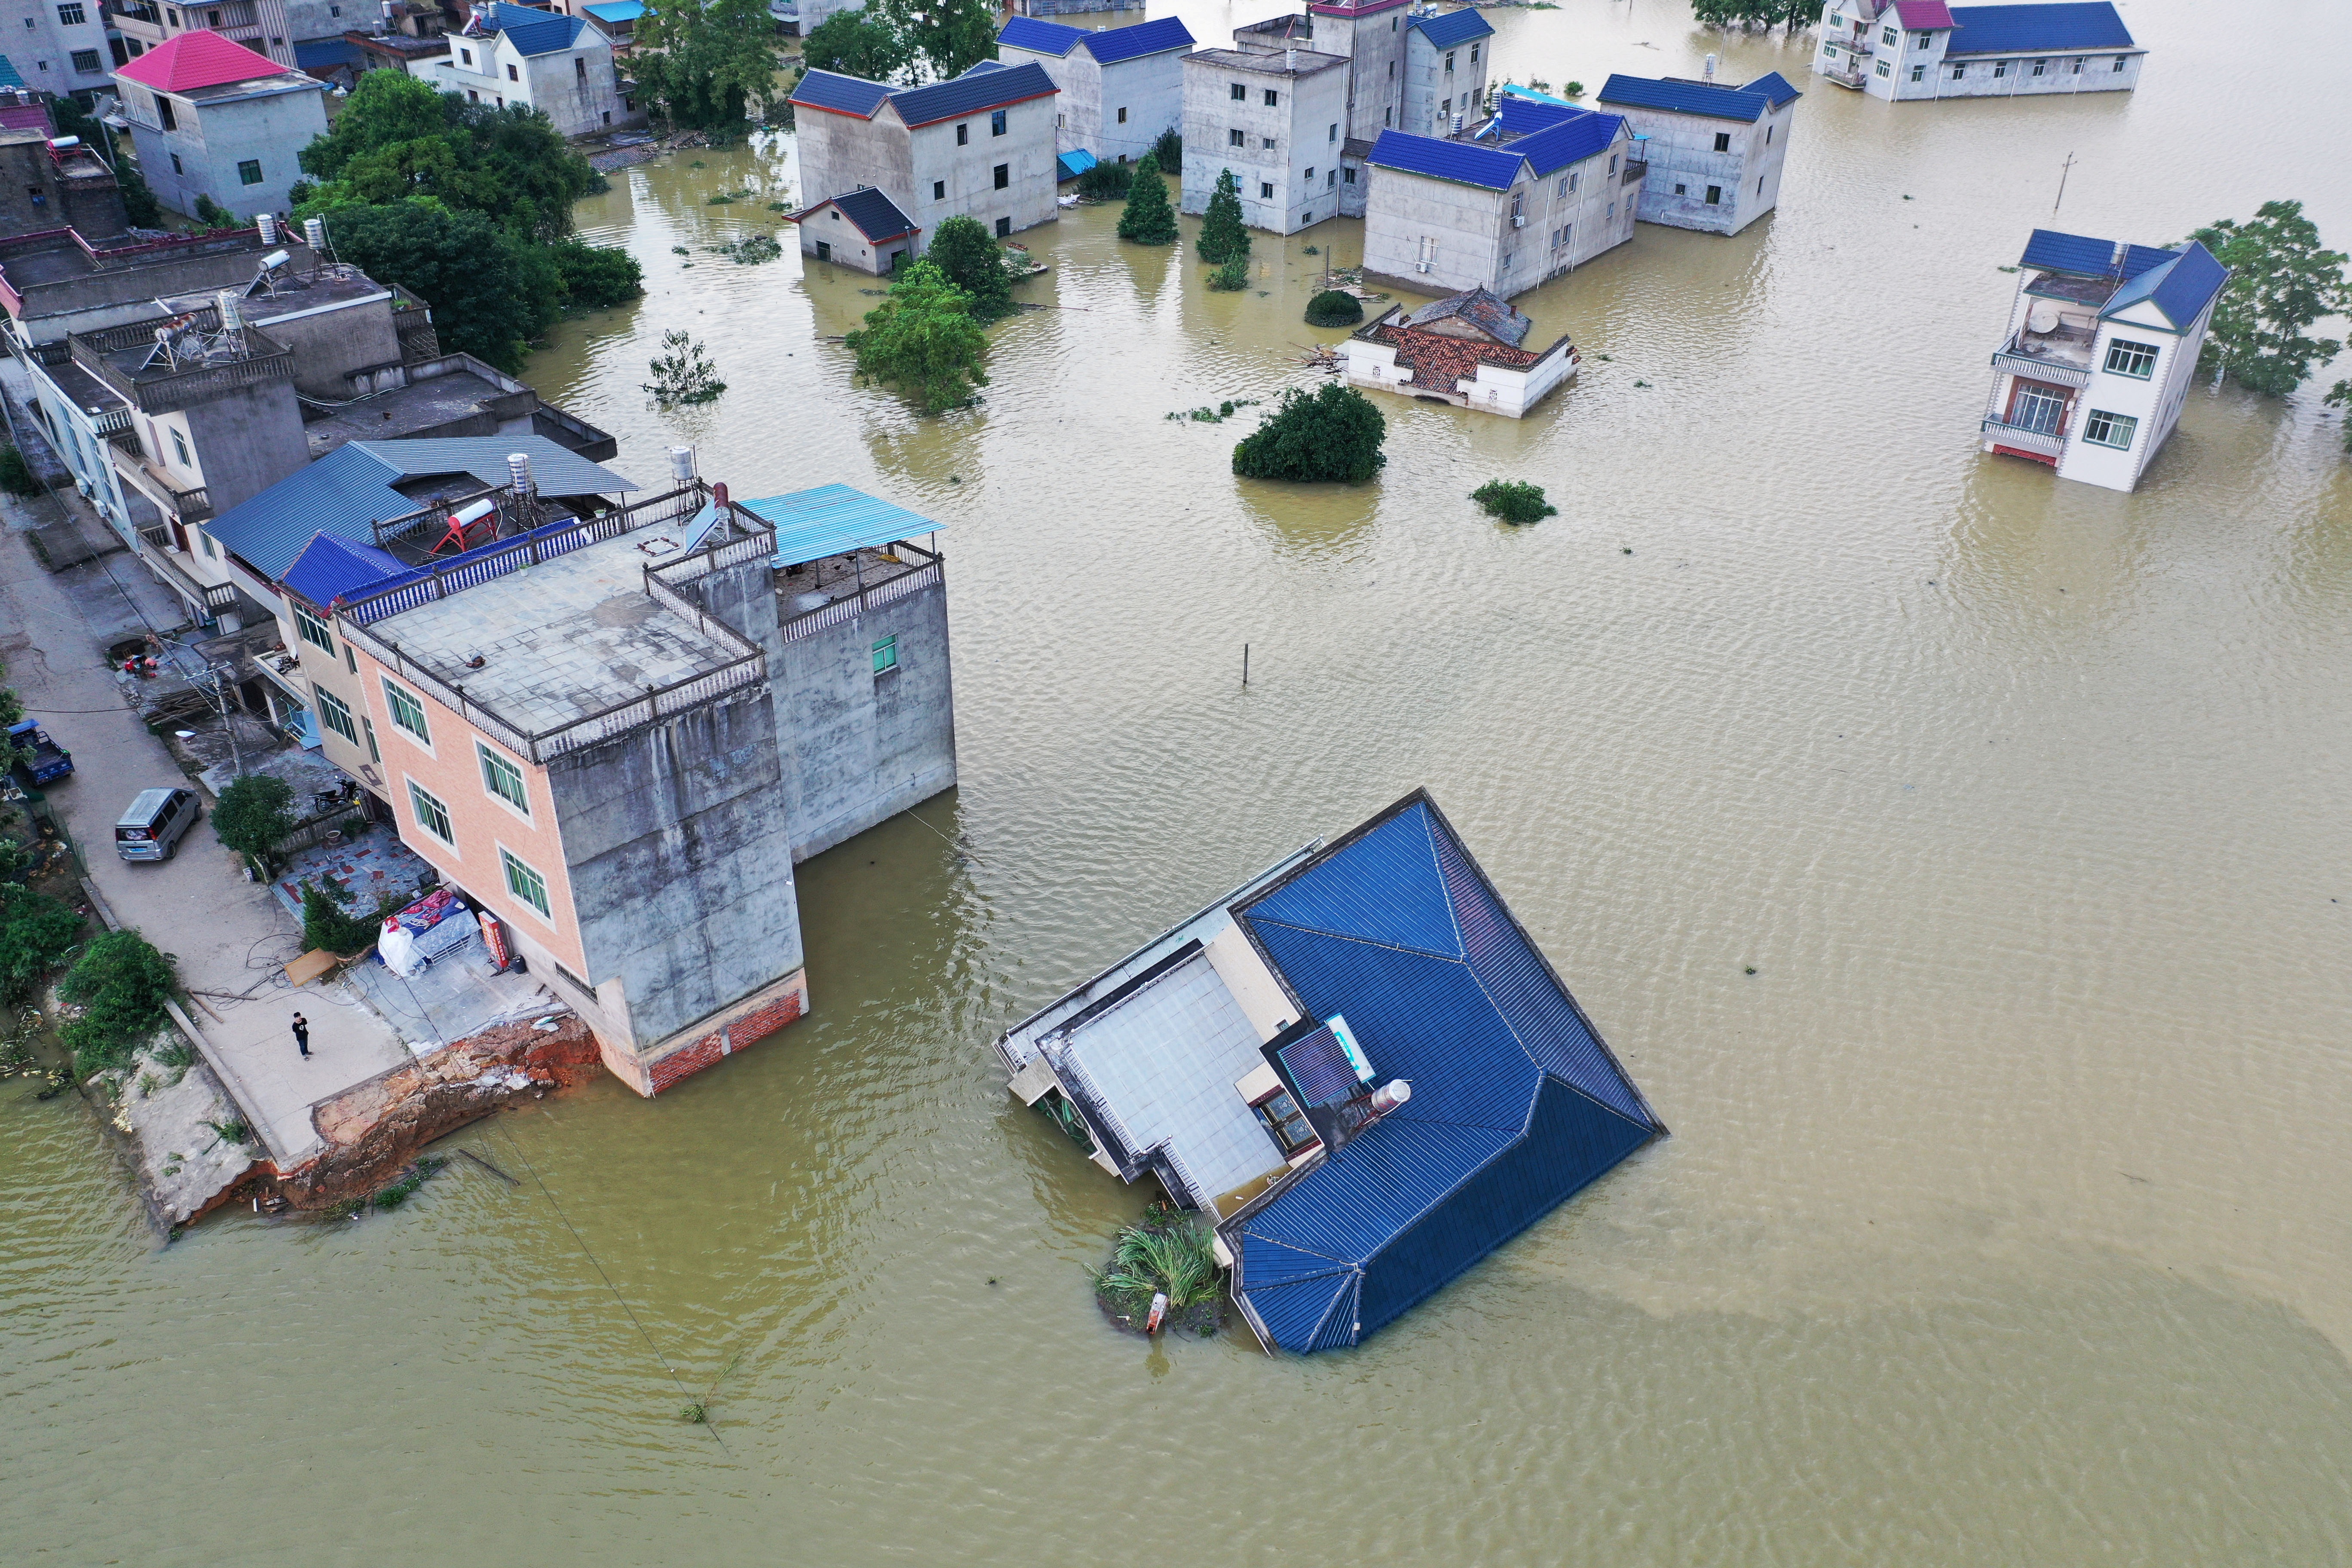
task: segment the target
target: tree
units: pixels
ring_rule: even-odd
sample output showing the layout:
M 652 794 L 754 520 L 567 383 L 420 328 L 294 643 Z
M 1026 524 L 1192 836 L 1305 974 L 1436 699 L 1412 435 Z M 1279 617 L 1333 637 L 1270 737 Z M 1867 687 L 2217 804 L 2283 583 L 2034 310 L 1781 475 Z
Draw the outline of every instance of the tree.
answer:
M 1089 199 L 1105 201 L 1124 198 L 1132 186 L 1136 167 L 1133 163 L 1112 162 L 1097 162 L 1081 173 L 1076 183 L 1079 195 Z
M 882 304 L 865 317 L 866 327 L 846 336 L 861 378 L 891 385 L 929 414 L 963 406 L 973 401 L 974 388 L 989 383 L 980 367 L 988 343 L 984 333 L 971 314 L 968 298 L 927 258 L 905 268 Z
M 1250 256 L 1251 238 L 1243 222 L 1235 174 L 1228 168 L 1221 172 L 1207 206 L 1200 234 L 1194 245 L 1195 253 L 1203 260 L 1216 265 Z
M 942 221 L 934 235 L 926 257 L 968 298 L 968 309 L 974 320 L 985 325 L 1013 310 L 1003 247 L 977 218 L 960 215 Z
M 1118 227 L 1119 238 L 1153 246 L 1173 244 L 1179 230 L 1156 157 L 1148 153 L 1136 164 L 1134 176 Z
M 1385 436 L 1385 418 L 1363 394 L 1337 382 L 1328 382 L 1313 394 L 1289 388 L 1259 429 L 1237 444 L 1233 459 L 1234 473 L 1243 478 L 1360 483 L 1372 478 L 1386 461 L 1381 447 Z
M 384 908 L 373 917 L 349 915 L 337 894 L 341 890 L 323 879 L 319 883 L 304 882 L 302 912 L 304 941 L 308 949 L 342 955 L 357 954 L 373 944 L 380 938 L 383 917 L 397 905 L 386 900 Z
M 1305 316 L 1307 324 L 1325 328 L 1357 324 L 1363 320 L 1363 303 L 1353 295 L 1339 289 L 1319 292 L 1308 303 Z
M 703 345 L 681 329 L 664 333 L 665 353 L 651 360 L 649 368 L 655 379 L 642 386 L 660 406 L 699 404 L 713 401 L 727 389 Z
M 567 307 L 582 310 L 600 309 L 628 302 L 643 294 L 643 266 L 624 248 L 591 246 L 572 237 L 547 247 L 547 254 L 556 268 Z
M 652 9 L 637 23 L 631 59 L 639 89 L 658 117 L 677 126 L 730 136 L 740 133 L 751 117 L 766 115 L 771 101 L 778 98 L 775 25 L 764 0 L 677 0 Z
M 1174 125 L 1161 132 L 1153 143 L 1152 153 L 1161 170 L 1175 169 L 1181 176 L 1182 158 L 1182 141 L 1181 131 Z
M 1548 502 L 1542 488 L 1530 482 L 1491 480 L 1470 494 L 1470 498 L 1487 512 L 1501 521 L 1516 524 L 1531 523 L 1558 512 L 1557 507 Z
M 1208 281 L 1208 288 L 1213 291 L 1240 291 L 1246 288 L 1250 279 L 1250 263 L 1247 256 L 1237 256 L 1212 269 Z
M 995 58 L 997 24 L 994 10 L 985 0 L 869 0 L 869 8 L 878 7 L 920 60 L 940 79 L 956 77 L 982 60 Z
M 214 830 L 220 843 L 258 863 L 267 864 L 277 844 L 291 832 L 295 825 L 291 805 L 294 791 L 287 781 L 275 775 L 256 773 L 236 778 L 222 791 L 213 811 Z
M 561 302 L 562 281 L 544 247 L 525 246 L 500 233 L 482 216 L 414 201 L 391 205 L 343 207 L 328 215 L 329 232 L 337 255 L 380 282 L 398 284 L 420 296 L 433 310 L 444 348 L 469 353 L 509 373 L 521 369 L 526 340 L 539 331 Z
M 892 18 L 871 6 L 837 11 L 806 35 L 802 48 L 804 68 L 824 70 L 882 82 L 895 81 L 913 61 L 915 52 Z
M 2342 346 L 2338 341 L 2309 337 L 2304 331 L 2322 319 L 2352 310 L 2352 289 L 2346 279 L 2347 255 L 2322 248 L 2316 226 L 2304 216 L 2300 201 L 2266 202 L 2249 223 L 2225 218 L 2191 235 L 2232 273 L 2213 311 L 2200 363 L 2260 394 L 2284 396 L 2307 377 L 2315 365 L 2333 358 Z
M 0 883 L 0 1002 L 13 1006 L 23 1002 L 79 940 L 84 919 L 62 901 L 20 886 Z
M 121 1067 L 166 1022 L 167 1006 L 179 990 L 173 962 L 133 930 L 110 931 L 93 939 L 58 986 L 60 997 L 84 1010 L 61 1031 L 63 1042 L 72 1050 L 77 1074 L 84 1077 L 106 1068 Z
M 2323 400 L 2326 406 L 2352 406 L 2352 379 L 2338 380 Z M 2347 417 L 2343 430 L 2343 442 L 2347 452 L 2352 452 L 2352 417 Z

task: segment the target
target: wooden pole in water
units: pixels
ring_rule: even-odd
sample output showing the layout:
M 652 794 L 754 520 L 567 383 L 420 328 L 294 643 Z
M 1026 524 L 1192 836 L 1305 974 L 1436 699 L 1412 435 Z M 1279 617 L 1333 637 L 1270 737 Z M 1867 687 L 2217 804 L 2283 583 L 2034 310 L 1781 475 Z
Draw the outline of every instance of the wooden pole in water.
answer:
M 1249 676 L 1249 644 L 1245 641 L 1242 678 L 1243 688 L 1247 689 Z

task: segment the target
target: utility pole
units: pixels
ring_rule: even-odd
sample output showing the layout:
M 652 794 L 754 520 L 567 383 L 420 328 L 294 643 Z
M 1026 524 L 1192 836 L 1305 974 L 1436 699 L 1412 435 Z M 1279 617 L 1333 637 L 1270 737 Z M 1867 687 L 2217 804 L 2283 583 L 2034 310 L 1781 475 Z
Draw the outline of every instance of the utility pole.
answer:
M 2074 154 L 2070 151 L 2062 167 L 2062 174 L 2056 198 L 2053 202 L 2053 216 L 2055 217 L 2062 203 L 2068 174 L 2074 161 Z

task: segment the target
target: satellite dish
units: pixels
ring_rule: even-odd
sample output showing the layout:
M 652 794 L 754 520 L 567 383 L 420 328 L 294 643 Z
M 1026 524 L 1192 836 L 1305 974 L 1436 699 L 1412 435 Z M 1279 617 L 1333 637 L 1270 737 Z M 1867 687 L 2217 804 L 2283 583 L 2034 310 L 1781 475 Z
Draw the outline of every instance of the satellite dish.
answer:
M 2047 333 L 2057 329 L 2060 323 L 2060 313 L 2055 304 L 2046 301 L 2037 301 L 2030 307 L 2027 321 L 2028 329 L 2036 333 Z

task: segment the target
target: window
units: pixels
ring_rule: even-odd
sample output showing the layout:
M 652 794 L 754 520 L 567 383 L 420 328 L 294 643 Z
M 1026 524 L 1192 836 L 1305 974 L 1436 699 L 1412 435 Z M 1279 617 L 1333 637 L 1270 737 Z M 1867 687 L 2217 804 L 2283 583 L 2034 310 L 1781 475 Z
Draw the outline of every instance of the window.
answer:
M 454 846 L 454 832 L 446 809 L 439 799 L 411 780 L 407 784 L 414 811 L 420 826 L 442 842 Z
M 1730 135 L 1727 132 L 1716 132 L 1714 139 L 1714 151 L 1719 153 L 1730 151 Z
M 1721 200 L 1722 189 L 1719 185 L 1708 185 L 1705 199 L 1706 205 L 1719 205 Z
M 1829 17 L 1828 26 L 1833 29 L 1842 29 L 1844 26 L 1843 18 L 1840 14 L 1832 12 Z
M 1882 28 L 1882 42 L 1886 45 L 1895 45 L 1898 41 L 1898 36 L 1895 28 L 1889 26 Z
M 1121 107 L 1117 110 L 1117 123 L 1125 124 L 1128 119 L 1128 108 Z
M 1337 122 L 1332 122 L 1328 127 L 1327 132 L 1327 142 L 1337 142 L 1337 135 L 1338 126 Z
M 291 606 L 300 639 L 313 645 L 331 656 L 335 650 L 334 641 L 325 622 L 299 604 Z
M 1618 155 L 1613 154 L 1610 157 L 1607 173 L 1613 176 L 1618 171 Z
M 1951 68 L 1951 79 L 1959 80 L 1964 79 L 1966 72 L 1965 65 L 1954 65 Z
M 1478 62 L 1480 56 L 1480 45 L 1473 44 L 1470 56 L 1473 63 Z
M 2037 78 L 2045 75 L 2047 67 L 2049 62 L 2045 59 L 2038 59 L 2032 63 L 2031 75 Z
M 314 688 L 320 718 L 325 726 L 352 744 L 358 744 L 360 737 L 348 705 L 332 693 L 322 688 Z
M 349 672 L 355 675 L 357 671 L 355 652 L 347 640 L 343 649 L 344 660 Z M 206 539 L 208 546 L 213 542 L 208 534 Z
M 1335 170 L 1327 171 L 1326 180 L 1327 189 L 1335 189 L 1339 182 L 1339 171 Z
M 1771 142 L 1775 127 L 1768 124 L 1765 141 L 1768 147 Z M 1914 68 L 1914 79 L 1917 79 L 1918 71 L 1923 68 Z
M 1342 170 L 1345 183 L 1354 184 L 1357 180 L 1357 171 L 1352 168 Z
M 1009 216 L 1001 216 L 996 220 L 995 234 L 999 238 L 1008 237 L 1012 232 L 1012 224 Z
M 1271 136 L 1262 137 L 1262 145 L 1265 150 L 1274 150 L 1276 146 L 1276 139 Z
M 95 49 L 72 50 L 70 58 L 75 72 L 87 74 L 100 71 L 102 68 L 100 53 Z
M 1678 196 L 1686 195 L 1687 192 L 1686 184 L 1677 183 L 1674 188 L 1674 194 Z
M 1616 211 L 1617 204 L 1614 200 L 1608 205 L 1607 215 L 1609 218 L 1613 219 Z
M 2140 379 L 2149 379 L 2158 353 L 2157 345 L 2116 339 L 2110 345 L 2105 367 L 2108 372 Z
M 473 65 L 474 61 L 472 52 L 469 48 L 460 47 L 459 52 L 462 63 L 467 66 Z
M 1993 63 L 1992 77 L 1997 79 L 2006 77 L 2011 61 L 1997 61 Z
M 158 94 L 154 100 L 162 127 L 167 132 L 176 131 L 176 115 L 171 100 Z M 173 154 L 174 173 L 180 173 L 177 157 Z
M 1244 132 L 1238 129 L 1229 130 L 1229 145 L 1234 147 L 1242 147 L 1245 145 L 1245 139 Z
M 1837 49 L 1834 44 L 1825 43 L 1823 47 L 1824 57 L 1834 60 L 1837 57 Z
M 180 27 L 183 24 L 183 20 L 179 12 L 175 9 L 167 8 L 167 14 L 173 27 Z M 32 24 L 28 18 L 27 25 L 29 27 Z
M 933 197 L 934 201 L 945 199 L 946 188 L 944 181 L 934 181 L 933 185 Z
M 85 6 L 79 3 L 58 5 L 57 9 L 59 23 L 63 26 L 82 26 L 86 21 Z
M 362 716 L 362 722 L 371 763 L 381 763 L 382 758 L 372 720 Z
M 1265 107 L 1276 107 L 1278 103 L 1278 93 L 1274 89 L 1265 89 L 1264 94 L 1264 103 Z
M 182 468 L 194 468 L 193 461 L 184 436 L 177 428 L 173 428 L 170 432 L 178 462 Z
M 1246 89 L 1244 85 L 1240 83 L 1233 83 L 1230 87 L 1230 99 L 1234 101 L 1246 101 Z
M 1763 194 L 1765 183 L 1765 177 L 1759 175 L 1759 184 L 1758 195 L 1760 199 Z
M 1304 179 L 1310 184 L 1315 176 L 1315 169 L 1310 166 L 1304 170 Z
M 504 801 L 527 817 L 530 810 L 523 776 L 519 768 L 512 761 L 478 742 L 477 750 L 485 786 L 488 794 Z
M 544 917 L 551 919 L 551 910 L 543 877 L 502 847 L 500 850 L 500 859 L 506 885 L 509 891 Z
M 1440 119 L 1444 118 L 1451 112 L 1452 99 L 1448 97 L 1441 101 Z
M 385 678 L 383 681 L 389 716 L 395 726 L 410 733 L 419 742 L 429 746 L 431 742 L 425 713 L 419 698 Z
M 1882 79 L 1889 78 L 1891 74 L 1890 62 L 1881 59 L 1876 63 L 1875 74 Z
M 1274 193 L 1274 188 L 1271 184 L 1262 182 L 1260 185 L 1261 199 L 1272 199 Z
M 2020 384 L 2012 401 L 2008 423 L 2013 426 L 2031 432 L 2045 435 L 2056 435 L 2064 409 L 2064 398 L 2057 390 L 2032 384 Z
M 1909 79 L 1914 82 L 1919 82 L 1924 80 L 1926 68 L 1925 64 L 1915 64 L 1910 68 Z
M 969 124 L 958 124 L 956 128 L 956 143 L 960 146 L 969 144 Z
M 586 64 L 583 57 L 574 57 L 575 79 L 584 81 L 586 78 Z
M 2091 443 L 2119 449 L 2129 449 L 2136 429 L 2137 418 L 2093 409 L 2084 426 L 2084 438 Z
M 993 189 L 1009 189 L 1010 179 L 1009 173 L 1009 163 L 1000 163 L 993 166 L 992 174 Z
M 871 647 L 873 673 L 877 676 L 894 671 L 898 666 L 896 634 L 874 642 Z
M 1915 49 L 1924 50 L 1929 47 L 1931 44 L 1931 35 L 1924 32 L 1915 36 L 1914 46 Z
M 519 68 L 514 63 L 508 63 L 505 68 L 508 79 L 511 81 L 519 81 Z
M 1455 67 L 1455 53 L 1449 50 L 1445 57 L 1444 70 L 1448 74 L 1452 74 Z
M 1568 193 L 1575 193 L 1579 189 L 1580 179 L 1580 171 L 1570 173 L 1565 183 L 1564 191 Z
M 2068 62 L 2067 68 L 2068 74 L 2080 74 L 2083 70 L 2085 61 L 2083 58 L 2075 58 Z
M 1007 110 L 1000 109 L 992 111 L 991 117 L 991 133 L 992 137 L 1000 137 L 1007 134 Z
M 1252 1110 L 1274 1140 L 1286 1160 L 1319 1141 L 1289 1092 L 1278 1090 L 1276 1094 L 1253 1105 Z
M 2126 56 L 2118 56 L 2114 58 L 2112 69 L 2117 73 L 2126 70 L 2129 57 Z
M 237 164 L 240 183 L 247 185 L 259 184 L 263 180 L 262 163 L 257 160 L 243 160 Z
M 1560 238 L 1559 243 L 1563 246 L 1567 246 L 1572 243 L 1572 237 L 1573 224 L 1563 226 L 1560 231 Z

